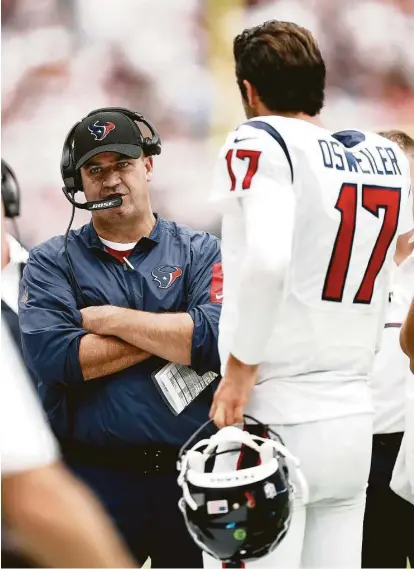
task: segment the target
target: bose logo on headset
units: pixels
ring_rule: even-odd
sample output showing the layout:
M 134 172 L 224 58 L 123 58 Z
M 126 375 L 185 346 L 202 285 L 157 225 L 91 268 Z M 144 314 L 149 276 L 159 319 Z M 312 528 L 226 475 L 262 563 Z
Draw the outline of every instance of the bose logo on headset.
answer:
M 114 200 L 107 200 L 109 201 L 95 202 L 90 202 L 89 201 L 90 205 L 88 209 L 92 210 L 103 209 L 110 207 L 113 207 L 112 204 Z

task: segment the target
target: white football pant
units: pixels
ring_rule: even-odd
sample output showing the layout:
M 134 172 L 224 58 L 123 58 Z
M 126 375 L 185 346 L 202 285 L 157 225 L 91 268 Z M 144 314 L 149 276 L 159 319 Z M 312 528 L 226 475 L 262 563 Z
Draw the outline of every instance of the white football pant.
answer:
M 246 563 L 246 567 L 291 568 L 307 567 L 318 568 L 361 568 L 362 537 L 366 490 L 370 467 L 373 426 L 373 416 L 369 413 L 315 422 L 272 427 L 282 438 L 286 446 L 301 461 L 301 468 L 309 487 L 309 502 L 305 507 L 302 503 L 294 466 L 288 463 L 291 479 L 298 490 L 289 531 L 282 542 L 274 552 L 259 560 Z M 217 457 L 214 471 L 224 471 L 236 468 L 238 453 L 227 453 Z M 204 567 L 221 567 L 221 563 L 204 553 Z

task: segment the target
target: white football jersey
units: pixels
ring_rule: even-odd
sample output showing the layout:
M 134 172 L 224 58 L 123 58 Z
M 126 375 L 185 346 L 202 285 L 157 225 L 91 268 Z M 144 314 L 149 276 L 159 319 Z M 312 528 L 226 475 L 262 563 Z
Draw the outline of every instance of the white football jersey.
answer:
M 2 318 L 1 325 L 2 352 L 1 377 L 0 423 L 1 443 L 1 476 L 3 477 L 24 471 L 46 466 L 60 459 L 58 445 L 48 425 L 39 401 L 21 357 L 8 328 Z
M 220 323 L 219 345 L 223 374 L 229 352 L 248 364 L 260 363 L 258 384 L 254 389 L 247 411 L 266 423 L 299 423 L 350 414 L 373 411 L 367 382 L 382 329 L 388 291 L 389 274 L 397 235 L 413 228 L 412 200 L 408 161 L 398 146 L 376 134 L 353 130 L 332 133 L 307 121 L 276 116 L 252 118 L 230 134 L 220 152 L 214 180 L 213 199 L 221 201 L 223 210 L 222 247 L 224 282 L 224 298 Z M 282 284 L 272 289 L 265 281 L 271 282 L 272 265 L 277 265 L 282 274 Z M 246 261 L 247 250 L 261 262 Z
M 392 275 L 392 282 L 390 298 L 387 307 L 381 346 L 379 352 L 375 355 L 373 370 L 370 383 L 372 390 L 375 411 L 374 428 L 374 434 L 382 434 L 400 432 L 405 431 L 405 412 L 407 383 L 411 374 L 409 367 L 409 360 L 400 347 L 399 338 L 402 324 L 406 317 L 414 294 L 414 252 L 398 266 L 394 265 Z

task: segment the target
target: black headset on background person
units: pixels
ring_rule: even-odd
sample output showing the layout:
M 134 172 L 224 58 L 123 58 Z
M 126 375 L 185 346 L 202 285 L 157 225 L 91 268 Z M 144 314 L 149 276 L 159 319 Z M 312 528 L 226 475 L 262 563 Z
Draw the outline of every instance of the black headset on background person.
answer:
M 20 235 L 16 219 L 20 214 L 20 187 L 15 174 L 11 167 L 2 158 L 1 163 L 1 172 L 2 184 L 1 193 L 4 206 L 5 217 L 11 220 L 14 230 L 14 234 L 19 243 L 21 243 Z
M 92 111 L 82 119 L 73 125 L 65 139 L 63 147 L 60 167 L 64 186 L 62 189 L 65 196 L 72 205 L 72 212 L 69 224 L 65 233 L 64 242 L 65 255 L 68 263 L 70 273 L 69 277 L 75 294 L 76 294 L 76 287 L 80 292 L 84 308 L 88 305 L 85 297 L 77 279 L 75 273 L 68 251 L 68 235 L 73 222 L 75 212 L 75 208 L 84 209 L 91 211 L 98 209 L 101 210 L 120 206 L 122 203 L 122 197 L 116 197 L 103 200 L 80 203 L 74 200 L 75 192 L 83 192 L 83 187 L 80 170 L 76 170 L 76 165 L 74 157 L 74 137 L 77 126 L 86 118 L 101 112 L 117 112 L 125 115 L 135 122 L 140 122 L 146 125 L 151 134 L 151 137 L 142 137 L 141 145 L 146 156 L 159 155 L 161 152 L 161 139 L 157 131 L 152 123 L 142 115 L 126 108 L 120 107 L 104 107 Z
M 12 219 L 19 216 L 20 212 L 20 187 L 14 172 L 10 166 L 2 159 L 1 162 L 1 176 L 2 180 L 1 193 L 4 205 L 5 213 L 5 217 Z
M 122 202 L 121 198 L 117 198 L 93 202 L 79 203 L 74 200 L 74 194 L 79 191 L 83 191 L 83 186 L 80 171 L 75 169 L 74 150 L 74 137 L 77 126 L 86 118 L 101 112 L 116 112 L 121 113 L 128 117 L 135 122 L 140 122 L 146 125 L 151 133 L 151 137 L 144 137 L 141 143 L 145 156 L 158 155 L 161 153 L 161 139 L 153 124 L 141 114 L 125 108 L 119 107 L 105 107 L 92 111 L 80 121 L 73 126 L 66 137 L 63 147 L 61 162 L 61 173 L 64 184 L 63 191 L 65 196 L 72 205 L 81 209 L 93 210 L 98 209 L 107 209 L 121 205 Z M 99 204 L 98 208 L 95 204 Z

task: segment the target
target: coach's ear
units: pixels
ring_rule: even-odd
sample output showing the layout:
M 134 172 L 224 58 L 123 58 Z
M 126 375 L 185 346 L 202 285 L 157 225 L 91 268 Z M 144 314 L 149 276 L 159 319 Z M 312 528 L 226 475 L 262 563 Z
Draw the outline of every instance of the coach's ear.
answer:
M 153 168 L 153 160 L 152 156 L 148 156 L 144 158 L 144 162 L 146 171 L 146 176 L 147 182 L 150 182 L 152 178 Z

